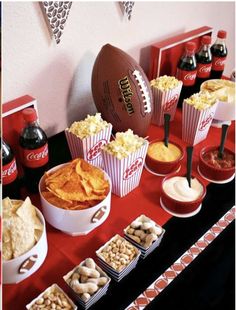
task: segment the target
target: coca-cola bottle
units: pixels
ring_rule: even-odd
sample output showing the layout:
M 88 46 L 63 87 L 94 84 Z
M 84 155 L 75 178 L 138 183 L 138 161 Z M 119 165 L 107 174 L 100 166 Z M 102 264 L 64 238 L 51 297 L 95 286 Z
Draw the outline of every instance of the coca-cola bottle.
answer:
M 203 36 L 201 40 L 201 45 L 195 56 L 196 56 L 197 64 L 197 74 L 195 87 L 195 91 L 198 92 L 200 89 L 201 84 L 205 81 L 210 78 L 212 63 L 212 56 L 210 48 L 211 41 L 211 37 L 209 36 Z
M 185 45 L 185 51 L 184 53 L 179 60 L 177 67 L 176 77 L 177 79 L 182 81 L 183 83 L 182 90 L 180 96 L 179 102 L 178 103 L 178 107 L 182 107 L 182 104 L 184 99 L 189 97 L 193 94 L 194 90 L 195 80 L 196 82 L 197 66 L 195 52 L 196 46 L 194 42 L 187 42 Z
M 48 150 L 47 137 L 45 133 L 39 125 L 37 121 L 37 115 L 35 109 L 31 108 L 26 108 L 28 109 L 23 110 L 23 117 L 26 123 L 26 124 L 20 136 L 19 144 L 20 142 L 21 159 L 24 171 L 24 181 L 27 188 L 30 192 L 34 193 L 38 192 L 38 184 L 40 179 L 44 173 L 48 168 L 48 163 L 49 159 L 48 154 Z
M 220 79 L 222 76 L 224 70 L 227 53 L 227 48 L 225 42 L 227 32 L 223 30 L 219 30 L 221 31 L 218 31 L 217 38 L 215 42 L 212 46 L 211 48 L 212 58 L 212 68 L 210 78 L 213 79 Z
M 2 141 L 2 194 L 3 198 L 8 197 L 12 199 L 19 199 L 20 197 L 20 185 L 18 177 L 18 173 L 15 156 L 10 146 L 4 141 Z

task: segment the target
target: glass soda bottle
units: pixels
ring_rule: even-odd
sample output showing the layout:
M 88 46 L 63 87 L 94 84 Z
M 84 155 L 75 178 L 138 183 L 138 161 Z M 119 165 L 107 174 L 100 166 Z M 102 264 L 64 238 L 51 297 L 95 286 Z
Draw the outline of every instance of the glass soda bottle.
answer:
M 227 34 L 227 32 L 223 30 L 219 30 L 221 31 L 218 31 L 217 38 L 215 42 L 211 47 L 212 59 L 212 68 L 210 78 L 213 79 L 220 79 L 222 76 L 224 70 L 225 64 L 226 59 L 228 51 L 226 46 L 225 41 Z
M 211 37 L 209 36 L 203 36 L 201 41 L 201 45 L 195 56 L 196 56 L 197 64 L 197 72 L 196 83 L 195 92 L 199 92 L 201 84 L 205 81 L 209 79 L 210 77 L 212 65 L 212 56 L 210 48 L 211 41 Z
M 24 170 L 24 181 L 27 188 L 31 193 L 38 193 L 38 184 L 40 179 L 44 173 L 48 168 L 48 160 L 49 162 L 47 137 L 45 133 L 39 125 L 37 121 L 37 115 L 35 109 L 31 108 L 28 108 L 23 110 L 22 114 L 26 124 L 21 133 L 19 142 L 20 144 L 20 149 L 22 165 Z
M 8 197 L 12 199 L 19 199 L 20 197 L 20 185 L 18 177 L 18 171 L 15 157 L 11 147 L 3 140 L 2 141 L 2 194 L 3 198 Z
M 184 53 L 179 60 L 177 67 L 176 77 L 177 79 L 182 81 L 183 83 L 182 90 L 180 96 L 179 102 L 178 103 L 178 107 L 182 107 L 182 104 L 184 99 L 189 97 L 193 94 L 197 71 L 197 66 L 195 54 L 196 44 L 193 42 L 187 42 L 185 45 L 185 51 Z

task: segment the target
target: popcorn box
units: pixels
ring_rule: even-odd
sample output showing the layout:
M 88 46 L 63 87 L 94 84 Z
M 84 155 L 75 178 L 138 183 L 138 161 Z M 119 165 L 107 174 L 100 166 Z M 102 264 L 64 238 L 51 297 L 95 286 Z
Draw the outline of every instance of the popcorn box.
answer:
M 140 180 L 147 151 L 148 147 L 148 141 L 145 141 L 143 145 L 137 151 L 122 159 L 119 159 L 114 156 L 103 150 L 102 151 L 102 155 L 104 167 L 103 168 L 110 177 L 112 182 L 112 193 L 122 197 L 126 195 L 135 188 L 139 185 Z
M 55 290 L 64 295 L 69 305 L 71 306 L 70 309 L 75 310 L 77 310 L 77 307 L 64 291 L 56 284 L 53 284 L 49 287 L 27 305 L 26 304 L 26 309 L 34 309 L 32 308 L 35 303 L 42 298 L 43 298 L 44 294 L 50 293 L 50 292 Z M 47 306 L 43 307 L 42 304 L 38 306 L 42 309 L 46 309 Z
M 218 102 L 217 102 L 210 107 L 206 109 L 202 110 L 199 110 L 195 108 L 184 100 L 183 105 L 183 109 L 182 132 L 182 137 L 183 141 L 192 145 L 195 145 L 202 141 L 206 138 L 213 119 L 214 117 Z
M 82 158 L 91 164 L 98 167 L 103 168 L 103 165 L 101 153 L 101 148 L 110 141 L 112 126 L 110 123 L 104 130 L 102 130 L 96 134 L 93 135 L 82 139 L 78 137 L 67 129 L 66 128 L 65 133 L 72 159 L 78 158 L 78 157 Z
M 156 125 L 161 126 L 164 124 L 164 114 L 167 113 L 171 116 L 170 120 L 171 122 L 174 118 L 179 98 L 182 87 L 182 81 L 179 81 L 179 85 L 176 87 L 172 89 L 164 91 L 152 86 L 151 86 L 153 97 L 154 107 L 152 119 L 152 123 Z
M 78 266 L 77 266 L 72 270 L 67 273 L 63 278 L 69 288 L 71 293 L 75 299 L 78 304 L 80 305 L 86 310 L 88 309 L 102 297 L 107 293 L 108 288 L 110 284 L 111 278 L 96 264 L 95 263 L 96 269 L 99 273 L 100 273 L 101 277 L 106 277 L 108 280 L 106 284 L 98 289 L 98 291 L 93 294 L 88 300 L 89 301 L 83 301 L 83 300 L 80 295 L 75 292 L 69 284 L 68 281 L 69 279 L 76 270 Z M 79 265 L 79 266 L 83 266 L 85 265 L 85 261 L 82 261 Z

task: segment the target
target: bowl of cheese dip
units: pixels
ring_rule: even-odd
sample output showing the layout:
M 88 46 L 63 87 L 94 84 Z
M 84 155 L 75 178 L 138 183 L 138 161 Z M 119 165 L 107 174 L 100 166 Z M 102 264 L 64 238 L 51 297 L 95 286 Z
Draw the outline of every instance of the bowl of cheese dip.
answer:
M 148 149 L 145 163 L 147 168 L 153 172 L 157 174 L 164 175 L 172 173 L 177 171 L 180 167 L 180 163 L 184 156 L 184 150 L 181 146 L 176 143 L 171 141 L 168 143 L 168 147 L 167 148 L 162 140 L 154 140 L 150 142 Z

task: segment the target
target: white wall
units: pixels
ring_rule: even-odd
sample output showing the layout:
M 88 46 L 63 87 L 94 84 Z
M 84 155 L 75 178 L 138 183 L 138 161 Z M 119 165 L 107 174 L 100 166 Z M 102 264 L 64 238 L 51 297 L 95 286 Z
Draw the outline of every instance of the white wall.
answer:
M 206 25 L 213 27 L 213 38 L 215 38 L 217 30 L 223 29 L 228 32 L 227 44 L 229 52 L 225 72 L 229 76 L 235 66 L 234 61 L 235 57 L 234 2 L 135 2 L 132 20 L 128 22 L 123 19 L 120 8 L 119 2 L 74 2 L 60 44 L 56 45 L 49 33 L 45 20 L 38 2 L 2 2 L 3 12 L 2 32 L 3 82 L 3 103 L 23 95 L 29 94 L 37 98 L 39 106 L 40 123 L 49 135 L 62 131 L 73 121 L 81 119 L 88 113 L 93 113 L 95 109 L 91 93 L 91 72 L 95 58 L 102 46 L 108 42 L 122 49 L 138 60 L 146 71 L 149 67 L 149 52 L 148 45 L 174 35 Z

